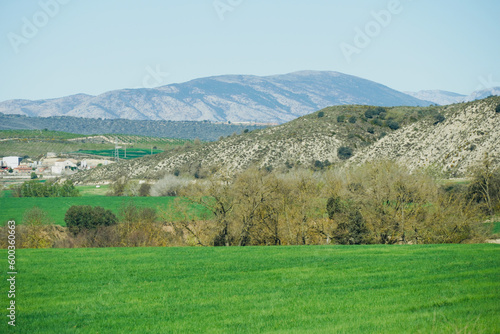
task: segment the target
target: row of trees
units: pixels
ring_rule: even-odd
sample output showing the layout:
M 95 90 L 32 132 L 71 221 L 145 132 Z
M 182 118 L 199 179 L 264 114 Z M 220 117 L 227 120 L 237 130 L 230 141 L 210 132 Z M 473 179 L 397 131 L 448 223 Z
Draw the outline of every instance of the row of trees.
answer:
M 67 180 L 61 183 L 55 182 L 40 182 L 36 180 L 25 182 L 20 186 L 14 189 L 13 195 L 16 197 L 75 197 L 79 196 L 79 191 L 75 187 L 71 180 Z
M 447 192 L 431 177 L 422 173 L 410 172 L 399 165 L 389 162 L 375 162 L 345 172 L 331 171 L 321 176 L 307 171 L 299 171 L 283 175 L 255 169 L 246 171 L 235 178 L 219 173 L 204 183 L 198 182 L 184 189 L 182 193 L 193 202 L 203 206 L 213 214 L 210 223 L 215 225 L 218 234 L 211 239 L 202 235 L 206 230 L 195 236 L 202 245 L 263 245 L 337 243 L 341 244 L 390 243 L 457 243 L 478 240 L 484 236 L 483 223 L 485 215 L 494 211 L 499 205 L 499 193 L 491 183 L 500 184 L 500 180 L 493 182 L 494 177 L 489 177 L 489 181 L 477 176 L 467 189 L 461 192 Z M 485 187 L 489 187 L 491 195 L 486 195 Z M 490 175 L 499 175 L 498 170 Z

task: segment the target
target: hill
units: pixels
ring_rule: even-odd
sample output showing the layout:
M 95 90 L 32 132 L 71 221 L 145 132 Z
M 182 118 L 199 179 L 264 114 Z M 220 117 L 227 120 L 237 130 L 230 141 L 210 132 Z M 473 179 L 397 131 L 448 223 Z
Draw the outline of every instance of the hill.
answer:
M 463 102 L 467 96 L 457 93 L 439 90 L 422 90 L 417 92 L 404 92 L 407 94 L 416 98 L 425 100 L 430 101 L 439 105 L 446 105 L 450 104 Z
M 500 153 L 500 114 L 496 109 L 500 104 L 500 97 L 492 97 L 483 100 L 441 107 L 440 112 L 446 118 L 436 125 L 434 119 L 424 119 L 419 122 L 403 128 L 397 131 L 359 152 L 352 161 L 357 163 L 378 158 L 396 160 L 412 168 L 429 167 L 451 176 L 463 175 L 472 164 L 482 161 L 487 154 L 498 158 Z
M 185 83 L 173 84 L 151 89 L 124 89 L 107 92 L 97 96 L 81 94 L 60 98 L 34 101 L 26 100 L 8 100 L 0 103 L 0 113 L 47 117 L 54 116 L 70 116 L 90 118 L 149 120 L 200 121 L 206 120 L 214 121 L 283 123 L 331 105 L 358 104 L 384 106 L 411 105 L 429 105 L 430 102 L 420 100 L 372 81 L 336 72 L 303 71 L 287 74 L 261 77 L 248 75 L 228 75 L 196 79 Z
M 186 139 L 192 139 L 199 138 L 200 140 L 209 141 L 217 140 L 221 136 L 227 136 L 235 133 L 242 133 L 245 129 L 252 130 L 264 128 L 268 125 L 260 124 L 231 124 L 213 123 L 206 121 L 202 122 L 192 121 L 135 120 L 117 119 L 103 119 L 72 117 L 68 116 L 40 117 L 29 117 L 21 115 L 7 115 L 0 113 L 0 130 L 49 130 L 73 133 L 84 135 L 111 134 L 122 134 L 155 137 Z
M 429 101 L 439 105 L 445 105 L 464 102 L 469 102 L 477 100 L 486 98 L 490 96 L 496 96 L 500 95 L 500 87 L 494 87 L 492 88 L 482 89 L 475 91 L 469 95 L 464 95 L 452 92 L 445 91 L 439 90 L 424 90 L 417 92 L 404 92 L 407 94 L 416 98 Z
M 387 158 L 401 161 L 410 166 L 431 167 L 449 174 L 458 175 L 466 171 L 467 167 L 483 158 L 486 151 L 494 155 L 500 153 L 500 114 L 494 111 L 500 103 L 500 97 L 493 97 L 484 100 L 447 106 L 415 107 L 400 107 L 386 108 L 377 115 L 373 107 L 357 105 L 330 107 L 279 126 L 246 133 L 203 145 L 195 146 L 181 153 L 172 151 L 145 158 L 104 167 L 75 175 L 74 180 L 80 182 L 95 182 L 113 179 L 121 175 L 141 179 L 157 179 L 168 173 L 178 171 L 193 174 L 221 167 L 233 172 L 255 165 L 268 168 L 289 168 L 299 165 L 314 168 L 322 168 L 331 164 L 342 165 L 343 161 L 338 155 L 340 147 L 349 147 L 353 152 L 352 162 L 360 162 L 372 159 Z
M 86 136 L 79 134 L 45 130 L 0 130 L 0 157 L 9 156 L 19 156 L 23 157 L 27 156 L 34 159 L 38 158 L 49 152 L 60 154 L 75 156 L 92 155 L 99 156 L 114 157 L 116 144 L 121 145 L 119 152 L 120 158 L 125 158 L 129 159 L 140 156 L 155 154 L 167 150 L 178 149 L 184 145 L 188 145 L 193 141 L 187 140 L 117 134 L 109 135 L 98 135 Z M 124 147 L 126 148 L 126 158 Z

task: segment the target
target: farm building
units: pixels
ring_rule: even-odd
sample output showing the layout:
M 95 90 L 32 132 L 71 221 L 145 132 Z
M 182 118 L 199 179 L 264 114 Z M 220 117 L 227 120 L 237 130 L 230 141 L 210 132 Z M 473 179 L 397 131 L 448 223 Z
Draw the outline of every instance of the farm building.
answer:
M 32 172 L 32 168 L 30 166 L 26 165 L 20 165 L 14 168 L 13 169 L 15 173 L 26 174 L 28 174 Z
M 64 168 L 71 167 L 77 167 L 77 163 L 78 161 L 74 159 L 60 159 L 56 161 L 55 161 L 54 165 L 60 167 Z
M 3 165 L 10 168 L 14 168 L 18 167 L 20 162 L 22 159 L 21 157 L 15 156 L 7 156 L 9 157 L 5 157 L 1 160 L 3 161 Z

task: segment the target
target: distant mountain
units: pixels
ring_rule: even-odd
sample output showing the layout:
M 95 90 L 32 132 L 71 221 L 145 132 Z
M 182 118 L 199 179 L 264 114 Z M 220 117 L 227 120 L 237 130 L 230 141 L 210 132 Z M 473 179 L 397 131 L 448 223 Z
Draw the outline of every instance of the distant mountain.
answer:
M 494 88 L 489 88 L 481 90 L 476 91 L 471 94 L 465 98 L 465 102 L 466 100 L 467 102 L 485 98 L 491 96 L 500 96 L 500 87 L 492 87 Z
M 389 88 L 383 85 L 361 78 L 336 72 L 310 71 L 303 71 L 287 74 L 261 77 L 248 75 L 228 75 L 196 79 L 185 83 L 173 84 L 151 89 L 125 89 L 112 91 L 96 96 L 82 94 L 47 100 L 11 100 L 0 103 L 0 112 L 7 114 L 18 114 L 30 116 L 71 116 L 89 118 L 120 118 L 136 120 L 217 121 L 246 122 L 273 122 L 282 123 L 332 105 L 356 104 L 382 106 L 426 106 L 430 103 Z
M 465 95 L 460 94 L 452 92 L 440 90 L 422 90 L 418 92 L 403 92 L 409 95 L 422 100 L 430 101 L 436 104 L 441 105 L 446 105 L 456 103 L 463 102 L 466 97 Z
M 418 99 L 429 101 L 439 105 L 446 105 L 463 102 L 469 102 L 477 100 L 483 99 L 490 96 L 500 96 L 500 87 L 494 87 L 476 91 L 467 96 L 457 93 L 439 90 L 424 90 L 417 92 L 405 92 L 405 93 Z

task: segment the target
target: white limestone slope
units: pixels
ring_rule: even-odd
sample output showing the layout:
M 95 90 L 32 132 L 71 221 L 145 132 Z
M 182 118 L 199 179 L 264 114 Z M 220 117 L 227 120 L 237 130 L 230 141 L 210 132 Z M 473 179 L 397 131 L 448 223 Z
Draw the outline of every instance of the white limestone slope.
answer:
M 406 165 L 412 169 L 429 167 L 451 175 L 463 175 L 470 166 L 483 160 L 486 153 L 492 156 L 498 157 L 500 153 L 500 113 L 495 113 L 495 108 L 500 102 L 500 98 L 492 98 L 484 100 L 447 107 L 444 112 L 446 120 L 434 125 L 431 120 L 415 123 L 392 133 L 364 150 L 357 153 L 350 163 L 358 163 L 378 159 L 391 159 Z

